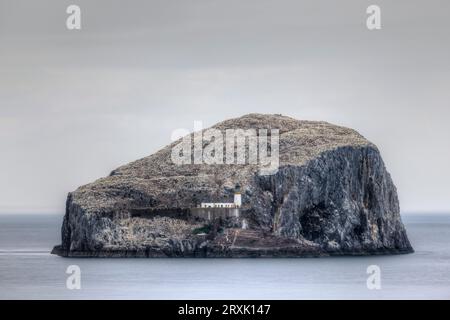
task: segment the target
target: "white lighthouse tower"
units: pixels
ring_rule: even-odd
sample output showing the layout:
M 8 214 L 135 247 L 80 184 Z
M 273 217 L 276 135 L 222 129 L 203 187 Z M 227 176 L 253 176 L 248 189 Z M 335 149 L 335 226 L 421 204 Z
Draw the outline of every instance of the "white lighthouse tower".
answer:
M 242 202 L 242 201 L 240 192 L 235 192 L 234 197 L 234 205 L 239 208 L 240 206 L 241 208 Z
M 234 199 L 234 203 L 235 207 L 240 208 L 242 204 L 242 200 L 241 196 L 240 187 L 241 186 L 237 185 L 235 190 Z

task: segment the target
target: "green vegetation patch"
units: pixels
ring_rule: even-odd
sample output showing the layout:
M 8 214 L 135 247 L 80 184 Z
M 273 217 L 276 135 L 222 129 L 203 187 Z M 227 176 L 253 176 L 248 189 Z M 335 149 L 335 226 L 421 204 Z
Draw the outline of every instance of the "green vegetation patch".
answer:
M 201 234 L 203 233 L 208 234 L 211 230 L 211 225 L 207 224 L 209 225 L 205 225 L 201 227 L 197 228 L 193 230 L 193 234 Z

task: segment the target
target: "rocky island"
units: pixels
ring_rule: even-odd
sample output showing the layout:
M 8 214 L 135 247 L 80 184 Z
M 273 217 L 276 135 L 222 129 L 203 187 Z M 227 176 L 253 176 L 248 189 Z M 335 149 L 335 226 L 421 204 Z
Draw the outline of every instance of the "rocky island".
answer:
M 376 147 L 354 130 L 323 122 L 298 120 L 280 115 L 251 114 L 221 122 L 211 128 L 218 130 L 239 129 L 245 130 L 278 129 L 278 169 L 271 174 L 260 174 L 260 164 L 216 164 L 196 163 L 174 164 L 173 151 L 181 139 L 149 156 L 118 168 L 109 175 L 69 193 L 62 228 L 62 243 L 54 248 L 52 253 L 67 257 L 307 257 L 314 256 L 392 254 L 409 253 L 413 251 L 401 220 L 396 189 Z M 196 139 L 193 132 L 188 138 Z

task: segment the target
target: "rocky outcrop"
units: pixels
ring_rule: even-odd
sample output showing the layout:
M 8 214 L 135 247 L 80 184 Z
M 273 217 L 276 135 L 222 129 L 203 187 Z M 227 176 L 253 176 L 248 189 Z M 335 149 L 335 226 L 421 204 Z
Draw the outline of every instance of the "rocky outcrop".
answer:
M 306 256 L 388 254 L 413 252 L 400 216 L 396 189 L 376 147 L 355 131 L 323 122 L 301 121 L 279 115 L 250 114 L 239 118 L 224 121 L 212 127 L 221 131 L 228 129 L 279 129 L 279 170 L 272 175 L 260 175 L 258 164 L 191 164 L 175 165 L 171 158 L 172 149 L 180 142 L 175 142 L 152 155 L 116 169 L 109 176 L 79 188 L 68 196 L 62 231 L 62 243 L 52 251 L 62 256 L 139 257 L 289 257 Z M 196 214 L 192 209 L 202 202 L 231 202 L 236 184 L 241 186 L 243 204 L 237 216 L 209 218 Z

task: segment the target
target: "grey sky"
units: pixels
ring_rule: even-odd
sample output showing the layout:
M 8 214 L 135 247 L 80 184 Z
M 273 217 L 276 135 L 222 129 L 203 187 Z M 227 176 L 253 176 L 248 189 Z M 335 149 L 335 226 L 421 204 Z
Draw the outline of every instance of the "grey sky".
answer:
M 100 1 L 0 1 L 0 212 L 63 212 L 66 192 L 107 174 L 117 166 L 150 154 L 169 142 L 172 130 L 179 128 L 192 129 L 194 120 L 202 120 L 207 126 L 221 120 L 251 112 L 282 113 L 299 119 L 322 120 L 354 128 L 378 146 L 398 188 L 403 212 L 450 212 L 449 127 L 450 109 L 450 1 L 338 1 L 222 0 Z M 82 8 L 82 31 L 70 31 L 65 28 L 66 6 L 75 3 Z M 365 28 L 366 7 L 377 3 L 382 9 L 382 30 L 370 31 Z

